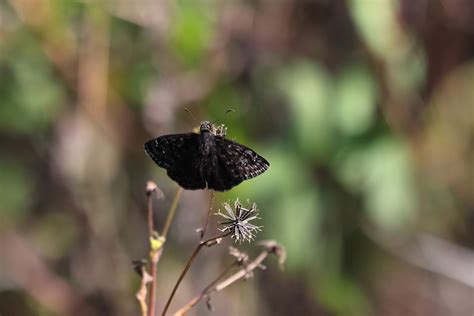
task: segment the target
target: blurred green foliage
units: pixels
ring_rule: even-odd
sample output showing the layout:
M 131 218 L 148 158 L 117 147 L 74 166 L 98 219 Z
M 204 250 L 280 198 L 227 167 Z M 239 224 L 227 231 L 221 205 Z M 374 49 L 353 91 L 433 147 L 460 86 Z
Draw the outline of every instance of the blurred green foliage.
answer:
M 178 1 L 179 10 L 177 11 L 171 24 L 170 41 L 170 47 L 173 53 L 180 58 L 180 60 L 186 67 L 193 68 L 198 67 L 202 62 L 205 52 L 208 48 L 209 43 L 213 32 L 212 23 L 212 13 L 213 7 L 206 2 L 202 3 L 187 1 Z

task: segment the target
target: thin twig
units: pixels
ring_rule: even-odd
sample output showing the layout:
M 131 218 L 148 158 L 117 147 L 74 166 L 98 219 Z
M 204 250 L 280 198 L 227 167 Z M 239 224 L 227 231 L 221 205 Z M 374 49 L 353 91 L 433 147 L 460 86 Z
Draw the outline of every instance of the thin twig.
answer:
M 181 187 L 178 187 L 169 210 L 167 216 L 164 227 L 163 226 L 162 236 L 165 240 L 171 224 L 175 214 L 181 194 L 183 190 Z
M 149 235 L 150 237 L 154 235 L 154 228 L 153 209 L 153 194 L 147 190 L 147 207 L 148 217 L 147 215 L 148 225 Z
M 152 277 L 151 276 L 146 270 L 145 265 L 145 261 L 137 261 L 133 263 L 135 271 L 141 275 L 141 284 L 140 288 L 136 294 L 136 297 L 139 302 L 140 306 L 141 314 L 143 316 L 147 316 L 148 314 L 147 297 L 147 285 L 152 281 Z
M 228 286 L 242 278 L 243 278 L 256 268 L 261 267 L 261 264 L 266 258 L 270 253 L 268 250 L 265 250 L 260 253 L 256 258 L 256 259 L 237 272 L 218 284 L 207 292 L 206 294 L 210 294 L 216 291 L 218 291 L 222 290 Z
M 224 277 L 229 271 L 235 267 L 238 263 L 239 262 L 235 261 L 230 265 L 217 277 L 207 286 L 196 296 L 192 299 L 184 306 L 180 309 L 174 314 L 175 316 L 179 315 L 183 315 L 186 313 L 200 301 L 216 283 Z
M 402 237 L 384 233 L 365 223 L 363 227 L 365 234 L 382 249 L 392 255 L 420 268 L 450 279 L 472 289 L 474 288 L 474 273 L 472 268 L 474 261 L 474 252 L 468 249 L 444 239 L 425 233 L 419 233 L 409 237 L 404 236 Z
M 265 249 L 251 262 L 238 271 L 216 285 L 214 287 L 213 285 L 209 286 L 198 295 L 192 299 L 184 306 L 175 313 L 174 316 L 181 316 L 185 314 L 203 298 L 209 295 L 214 292 L 220 291 L 239 280 L 247 276 L 254 270 L 257 268 L 262 267 L 262 262 L 266 259 L 269 254 L 275 254 L 278 258 L 279 263 L 281 268 L 286 258 L 286 253 L 284 247 L 274 241 L 264 241 L 260 243 Z
M 162 253 L 163 248 L 161 246 L 161 248 L 155 251 L 155 250 L 150 251 L 150 255 L 151 263 L 150 261 L 151 276 L 152 280 L 151 281 L 150 293 L 149 302 L 149 316 L 155 316 L 156 312 L 156 296 L 157 272 L 157 265 Z
M 200 229 L 200 240 L 202 241 L 204 238 L 206 234 L 207 228 L 209 224 L 209 220 L 212 214 L 214 201 L 214 190 L 212 190 L 211 193 L 210 199 L 210 203 L 204 226 Z
M 226 234 L 222 234 L 208 239 L 204 241 L 200 241 L 189 258 L 184 269 L 178 279 L 173 289 L 162 313 L 162 315 L 166 315 L 166 313 L 171 303 L 178 288 L 184 277 L 187 273 L 198 254 L 203 246 L 211 246 L 219 242 L 219 240 L 231 234 L 226 232 Z
M 148 222 L 149 236 L 150 242 L 151 244 L 154 237 L 155 239 L 155 231 L 154 227 L 153 210 L 153 193 L 157 192 L 157 187 L 155 183 L 149 180 L 146 187 L 147 202 L 148 214 Z M 156 304 L 155 295 L 155 290 L 157 269 L 155 260 L 155 252 L 151 249 L 150 254 L 151 263 L 150 261 L 151 279 L 152 284 L 151 286 L 149 296 L 149 314 L 150 316 L 155 314 L 155 308 Z M 142 314 L 146 307 L 146 301 L 143 308 L 142 305 Z M 145 302 L 141 302 L 140 301 L 141 305 Z M 143 280 L 142 282 L 142 289 L 143 287 Z
M 158 198 L 162 198 L 163 194 L 154 182 L 149 181 L 146 186 L 147 203 L 148 211 L 148 224 L 150 244 L 151 249 L 149 254 L 150 258 L 151 284 L 149 295 L 149 307 L 148 311 L 150 316 L 154 316 L 156 308 L 156 298 L 155 291 L 156 293 L 157 273 L 157 264 L 161 256 L 164 240 L 155 229 L 154 225 L 153 212 L 153 194 L 156 194 Z M 140 302 L 141 306 L 143 303 L 141 300 Z M 142 308 L 142 314 L 143 312 L 143 306 Z
M 167 235 L 175 214 L 178 207 L 179 198 L 181 197 L 181 193 L 183 190 L 180 186 L 176 191 L 172 202 L 166 218 L 165 224 L 163 228 L 163 233 L 164 234 L 160 235 L 152 229 L 153 233 L 154 234 L 150 235 L 151 247 L 150 255 L 151 263 L 151 274 L 153 278 L 151 285 L 150 292 L 150 316 L 155 316 L 156 304 L 156 285 L 158 260 L 159 262 L 163 251 L 163 245 L 166 240 L 166 235 Z M 156 240 L 155 233 L 158 237 Z
M 142 281 L 141 286 L 139 290 L 136 294 L 136 297 L 139 302 L 140 306 L 141 314 L 143 316 L 148 316 L 148 312 L 146 300 L 147 292 L 147 284 Z

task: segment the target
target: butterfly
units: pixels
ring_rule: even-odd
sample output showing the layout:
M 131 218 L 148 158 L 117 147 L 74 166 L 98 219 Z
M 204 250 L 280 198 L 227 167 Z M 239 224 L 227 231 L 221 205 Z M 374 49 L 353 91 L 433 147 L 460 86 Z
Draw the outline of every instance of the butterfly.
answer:
M 144 143 L 145 152 L 157 165 L 167 170 L 167 175 L 185 189 L 193 190 L 209 188 L 218 191 L 226 191 L 246 180 L 256 177 L 266 171 L 270 163 L 251 149 L 234 141 L 225 138 L 227 128 L 223 125 L 216 126 L 207 121 L 200 123 L 199 133 L 191 133 L 164 135 Z

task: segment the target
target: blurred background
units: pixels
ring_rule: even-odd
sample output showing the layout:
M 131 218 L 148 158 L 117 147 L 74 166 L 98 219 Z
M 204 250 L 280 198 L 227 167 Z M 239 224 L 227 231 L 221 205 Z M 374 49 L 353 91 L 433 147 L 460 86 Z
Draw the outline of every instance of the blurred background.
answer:
M 160 229 L 177 186 L 144 153 L 142 143 L 161 134 L 189 132 L 199 124 L 183 110 L 187 106 L 198 118 L 228 125 L 228 137 L 253 148 L 272 164 L 266 173 L 216 197 L 216 206 L 230 198 L 257 202 L 264 228 L 256 240 L 274 239 L 285 245 L 289 256 L 283 273 L 273 258 L 266 262 L 267 270 L 212 296 L 213 315 L 474 315 L 474 2 L 469 0 L 211 1 L 121 0 L 111 1 L 3 0 L 0 4 L 0 315 L 140 315 L 135 295 L 141 281 L 131 268 L 131 260 L 148 257 L 145 182 L 153 179 L 167 196 L 154 204 Z M 159 312 L 197 240 L 195 229 L 202 225 L 210 197 L 209 191 L 184 191 L 158 270 L 158 308 Z M 176 310 L 196 294 L 232 260 L 227 253 L 228 240 L 224 246 L 210 248 L 201 253 L 177 294 L 170 311 Z M 204 303 L 200 303 L 189 315 L 209 315 Z M 253 256 L 259 252 L 250 244 L 238 246 Z

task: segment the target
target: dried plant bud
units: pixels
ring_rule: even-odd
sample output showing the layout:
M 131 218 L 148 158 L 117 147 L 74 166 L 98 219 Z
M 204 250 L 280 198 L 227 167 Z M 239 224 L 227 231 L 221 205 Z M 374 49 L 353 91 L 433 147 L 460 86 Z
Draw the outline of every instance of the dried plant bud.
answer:
M 255 203 L 252 204 L 250 209 L 244 208 L 240 203 L 238 199 L 235 199 L 234 209 L 227 203 L 223 203 L 224 207 L 228 214 L 221 213 L 221 210 L 214 214 L 222 217 L 226 219 L 226 221 L 218 223 L 223 227 L 219 229 L 222 232 L 226 232 L 231 233 L 231 237 L 240 242 L 245 241 L 251 242 L 254 239 L 257 232 L 262 230 L 262 226 L 258 226 L 250 223 L 252 220 L 259 219 L 257 211 L 257 207 Z
M 206 306 L 209 311 L 213 312 L 215 310 L 212 304 L 211 303 L 211 297 L 209 294 L 206 299 Z
M 287 254 L 285 248 L 280 244 L 273 240 L 265 240 L 267 241 L 262 241 L 258 243 L 260 245 L 264 247 L 270 252 L 276 255 L 277 256 L 280 267 L 283 271 L 284 267 L 284 264 L 286 260 Z
M 199 233 L 200 238 L 202 239 L 204 236 L 204 229 L 202 228 L 198 228 L 195 230 L 198 235 Z
M 146 195 L 149 196 L 153 194 L 154 193 L 156 193 L 157 198 L 160 199 L 164 198 L 164 194 L 161 189 L 157 186 L 155 182 L 151 181 L 148 181 L 146 185 Z
M 243 280 L 245 281 L 254 277 L 254 275 L 253 270 L 246 270 L 246 273 Z
M 151 283 L 153 280 L 153 278 L 145 269 L 143 273 L 142 279 L 145 284 Z
M 150 195 L 158 188 L 155 182 L 151 181 L 148 181 L 146 185 L 146 194 L 149 195 Z
M 207 242 L 204 244 L 208 247 L 210 247 L 214 245 L 219 244 L 222 242 L 223 238 L 221 237 L 222 238 L 218 238 Z
M 236 248 L 235 248 L 231 246 L 229 248 L 229 254 L 234 257 L 236 258 L 236 260 L 239 265 L 244 265 L 248 263 L 249 257 L 246 253 L 242 252 Z
M 147 261 L 146 259 L 138 259 L 132 261 L 132 267 L 137 274 L 141 277 L 143 277 L 143 274 L 146 269 L 145 268 Z

